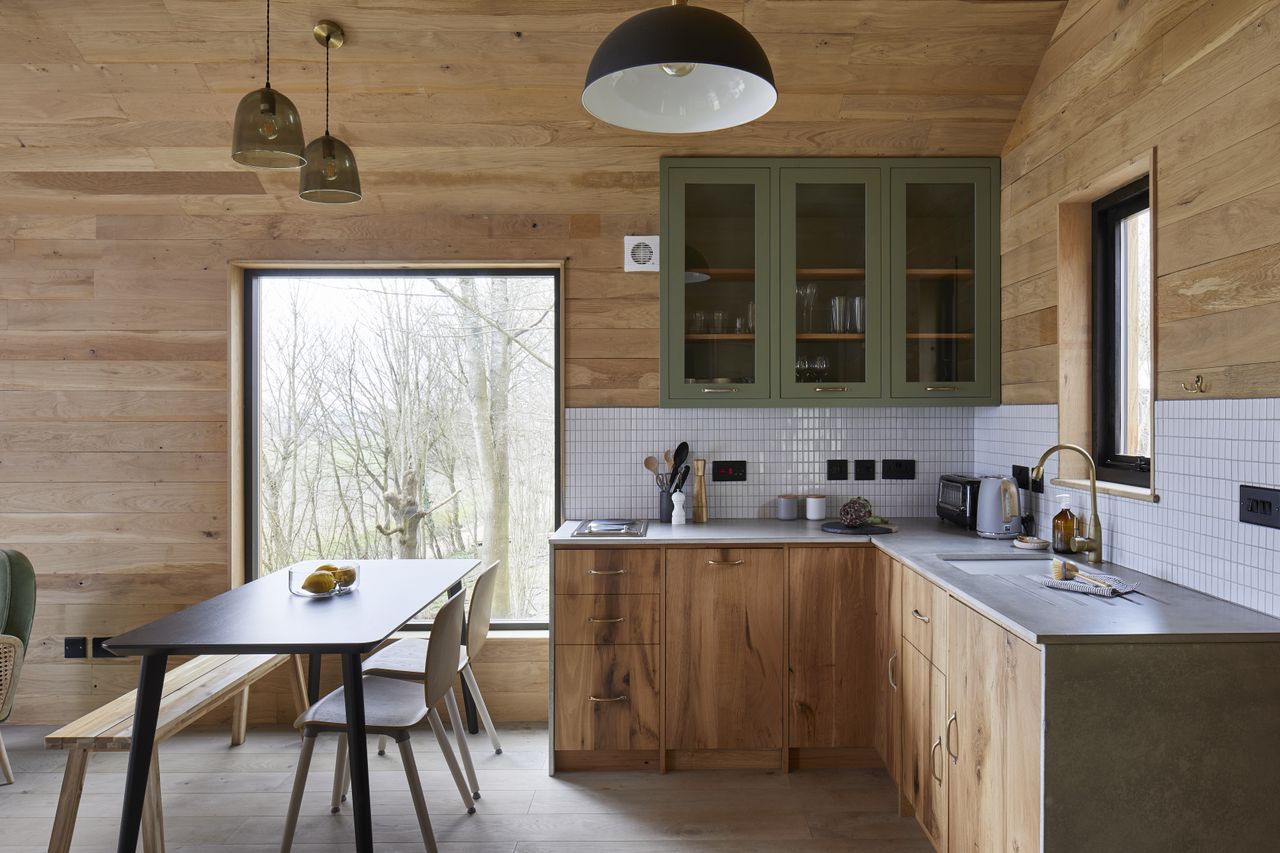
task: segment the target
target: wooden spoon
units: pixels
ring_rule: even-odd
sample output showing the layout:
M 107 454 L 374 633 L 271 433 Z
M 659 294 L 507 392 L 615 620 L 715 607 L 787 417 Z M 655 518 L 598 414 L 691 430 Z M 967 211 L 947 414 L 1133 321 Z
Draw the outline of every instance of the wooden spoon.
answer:
M 660 473 L 658 460 L 653 456 L 647 456 L 643 462 L 644 467 L 656 476 Z

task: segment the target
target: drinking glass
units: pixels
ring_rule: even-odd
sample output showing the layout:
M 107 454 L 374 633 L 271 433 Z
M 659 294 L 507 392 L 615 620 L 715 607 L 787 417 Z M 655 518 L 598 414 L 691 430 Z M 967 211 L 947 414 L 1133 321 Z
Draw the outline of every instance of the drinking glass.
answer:
M 830 308 L 830 332 L 839 333 L 848 331 L 848 325 L 849 301 L 847 297 L 841 296 L 831 297 Z

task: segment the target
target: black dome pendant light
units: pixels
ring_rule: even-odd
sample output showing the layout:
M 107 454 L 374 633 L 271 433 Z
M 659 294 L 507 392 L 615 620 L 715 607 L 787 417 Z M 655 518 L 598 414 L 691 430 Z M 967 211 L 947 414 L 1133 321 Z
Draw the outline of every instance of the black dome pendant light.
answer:
M 747 123 L 767 113 L 778 100 L 771 66 L 762 47 L 742 24 L 714 10 L 686 5 L 688 0 L 673 0 L 671 5 L 639 13 L 615 28 L 599 46 L 590 64 L 582 96 L 583 107 L 599 120 L 627 129 L 660 133 L 693 133 L 719 130 Z
M 353 203 L 362 199 L 359 175 L 354 155 L 349 146 L 329 133 L 330 65 L 330 50 L 340 48 L 346 39 L 340 24 L 322 19 L 313 30 L 316 40 L 325 47 L 326 66 L 325 71 L 325 130 L 323 135 L 311 141 L 304 151 L 306 162 L 300 173 L 299 196 L 306 201 L 320 203 Z
M 270 87 L 270 0 L 267 0 L 265 87 L 243 96 L 235 114 L 231 157 L 235 162 L 252 167 L 276 169 L 297 168 L 306 163 L 303 153 L 304 135 L 297 109 L 287 97 Z

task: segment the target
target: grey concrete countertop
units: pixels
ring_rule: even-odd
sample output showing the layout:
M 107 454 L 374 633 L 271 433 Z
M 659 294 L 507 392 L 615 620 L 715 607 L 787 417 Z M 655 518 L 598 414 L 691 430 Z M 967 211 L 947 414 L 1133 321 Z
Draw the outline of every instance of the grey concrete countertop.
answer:
M 725 519 L 680 526 L 650 522 L 646 537 L 571 537 L 579 521 L 568 521 L 550 536 L 554 546 L 776 545 L 803 544 L 835 545 L 871 541 L 893 557 L 948 590 L 951 594 L 1027 641 L 1035 644 L 1127 642 L 1209 642 L 1280 641 L 1280 619 L 1111 563 L 1094 566 L 1095 571 L 1112 574 L 1138 584 L 1138 592 L 1121 597 L 1105 598 L 1045 588 L 1036 581 L 1052 554 L 1014 549 L 1009 541 L 987 540 L 935 518 L 896 519 L 900 529 L 895 533 L 871 537 L 823 533 L 818 522 L 759 519 Z M 1037 558 L 1038 563 L 1028 562 L 1025 574 L 973 575 L 947 563 L 956 557 Z M 1083 558 L 1072 560 L 1088 570 Z

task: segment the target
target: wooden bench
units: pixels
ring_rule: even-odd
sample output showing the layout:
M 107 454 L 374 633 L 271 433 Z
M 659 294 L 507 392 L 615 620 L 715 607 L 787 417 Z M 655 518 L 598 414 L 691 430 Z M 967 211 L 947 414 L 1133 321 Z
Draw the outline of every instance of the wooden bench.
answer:
M 289 655 L 208 655 L 195 658 L 166 673 L 156 733 L 157 744 L 182 730 L 228 700 L 232 701 L 231 746 L 239 746 L 246 739 L 249 686 L 291 659 Z M 69 751 L 49 845 L 49 853 L 67 853 L 70 848 L 90 754 L 94 752 L 126 752 L 130 749 L 136 691 L 132 691 L 46 736 L 45 748 Z M 157 752 L 150 769 L 142 828 L 143 846 L 146 853 L 164 853 L 163 822 Z M 299 659 L 294 656 L 294 697 L 300 712 L 307 708 L 305 672 Z

